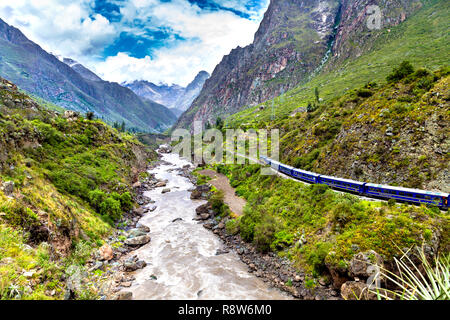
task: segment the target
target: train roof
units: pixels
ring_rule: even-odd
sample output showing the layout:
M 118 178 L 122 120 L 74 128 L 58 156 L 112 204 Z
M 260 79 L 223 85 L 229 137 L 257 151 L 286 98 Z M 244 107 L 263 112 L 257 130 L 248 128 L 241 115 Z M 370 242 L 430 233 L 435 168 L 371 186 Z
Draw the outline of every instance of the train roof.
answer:
M 301 169 L 295 168 L 293 168 L 293 170 L 298 172 L 306 174 L 317 177 L 318 176 L 320 175 L 318 174 L 313 172 L 307 171 Z
M 357 181 L 349 179 L 339 178 L 332 176 L 323 175 L 319 175 L 320 177 L 324 177 L 325 178 L 339 181 L 349 183 L 360 185 L 364 185 L 364 182 Z
M 371 187 L 387 189 L 393 190 L 400 191 L 415 193 L 431 195 L 435 195 L 444 197 L 448 197 L 449 193 L 436 192 L 423 190 L 418 189 L 406 188 L 394 186 L 375 184 L 371 183 L 367 183 L 366 185 L 367 187 Z
M 281 165 L 280 166 L 286 167 L 290 169 L 295 169 L 295 168 L 289 165 L 288 165 L 281 163 L 277 162 Z

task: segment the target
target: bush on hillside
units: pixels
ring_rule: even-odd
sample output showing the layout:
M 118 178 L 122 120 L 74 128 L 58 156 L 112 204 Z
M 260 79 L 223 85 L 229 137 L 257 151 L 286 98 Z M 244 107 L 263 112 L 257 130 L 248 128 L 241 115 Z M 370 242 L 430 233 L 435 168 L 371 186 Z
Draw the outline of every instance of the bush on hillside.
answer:
M 404 61 L 396 68 L 394 68 L 393 72 L 387 76 L 387 81 L 390 82 L 397 82 L 405 78 L 414 72 L 414 68 L 410 62 L 408 61 Z

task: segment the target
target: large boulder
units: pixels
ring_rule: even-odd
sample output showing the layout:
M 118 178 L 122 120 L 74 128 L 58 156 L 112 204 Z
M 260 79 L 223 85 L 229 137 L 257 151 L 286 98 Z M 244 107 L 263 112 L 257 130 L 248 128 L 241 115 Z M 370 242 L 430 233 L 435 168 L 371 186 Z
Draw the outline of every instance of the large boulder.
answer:
M 370 250 L 365 252 L 361 252 L 353 256 L 350 262 L 350 268 L 349 266 L 350 275 L 354 277 L 358 277 L 366 279 L 375 274 L 379 268 L 383 267 L 383 263 L 384 263 L 383 259 L 379 254 L 372 250 Z
M 172 151 L 172 147 L 166 144 L 165 145 L 161 145 L 159 148 L 159 152 L 162 153 L 171 153 Z
M 373 292 L 372 292 L 367 284 L 363 282 L 355 281 L 349 281 L 344 283 L 341 287 L 341 296 L 346 300 L 375 300 L 377 299 L 377 295 Z
M 140 228 L 134 228 L 132 229 L 131 229 L 127 232 L 128 236 L 129 239 L 142 236 L 145 236 L 148 232 Z
M 202 205 L 196 208 L 196 213 L 197 215 L 208 214 L 210 215 L 214 213 L 212 207 L 212 206 L 209 202 L 207 203 Z
M 99 248 L 99 252 L 101 260 L 105 260 L 108 261 L 112 260 L 114 256 L 113 251 L 110 245 L 106 244 L 103 245 L 103 246 Z
M 118 293 L 116 297 L 116 300 L 132 300 L 133 295 L 132 292 L 126 291 L 122 291 Z
M 339 290 L 344 283 L 350 280 L 351 280 L 348 274 L 348 270 L 347 266 L 336 263 L 336 252 L 332 251 L 330 251 L 326 257 L 325 260 L 325 264 L 331 276 L 331 278 L 334 289 Z
M 14 182 L 12 181 L 7 181 L 2 184 L 1 189 L 6 196 L 9 196 L 13 194 L 14 190 Z
M 132 246 L 137 246 L 147 244 L 151 239 L 149 235 L 144 235 L 142 236 L 134 237 L 132 238 L 128 238 L 126 241 L 125 239 L 125 244 Z
M 200 199 L 207 200 L 208 198 L 208 193 L 210 192 L 211 188 L 209 185 L 205 184 L 204 185 L 200 185 L 195 188 L 192 192 L 190 198 L 193 199 Z

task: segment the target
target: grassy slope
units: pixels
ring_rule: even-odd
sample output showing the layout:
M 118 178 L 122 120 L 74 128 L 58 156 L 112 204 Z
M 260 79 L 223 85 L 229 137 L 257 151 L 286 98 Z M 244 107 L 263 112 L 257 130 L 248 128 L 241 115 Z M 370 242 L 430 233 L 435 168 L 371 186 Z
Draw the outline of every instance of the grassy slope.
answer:
M 346 275 L 350 259 L 359 251 L 374 250 L 383 256 L 385 260 L 390 260 L 401 253 L 399 248 L 426 245 L 436 250 L 437 238 L 441 238 L 439 250 L 448 253 L 449 225 L 449 217 L 437 209 L 424 206 L 416 207 L 400 204 L 391 205 L 386 203 L 361 200 L 352 195 L 335 193 L 325 185 L 306 185 L 290 180 L 283 179 L 277 176 L 263 176 L 259 174 L 259 165 L 241 166 L 236 165 L 232 167 L 220 166 L 219 171 L 228 175 L 238 195 L 245 197 L 248 202 L 243 217 L 229 221 L 226 228 L 231 232 L 239 232 L 244 240 L 252 242 L 261 250 L 271 250 L 289 258 L 298 266 L 309 272 L 309 285 L 315 286 L 319 277 L 323 275 L 329 275 L 328 270 L 338 270 Z
M 137 169 L 146 154 L 139 142 L 130 136 L 118 132 L 99 121 L 89 121 L 82 118 L 71 121 L 46 110 L 18 91 L 4 86 L 0 90 L 0 183 L 12 180 L 15 184 L 14 196 L 8 197 L 0 190 L 0 299 L 15 298 L 61 298 L 64 284 L 60 279 L 69 265 L 84 265 L 92 249 L 102 244 L 103 238 L 112 231 L 112 220 L 117 220 L 123 210 L 128 210 L 132 204 L 127 194 L 132 181 L 136 179 Z M 105 204 L 93 201 L 90 192 L 97 189 Z M 34 270 L 34 274 L 27 277 L 25 271 Z
M 408 60 L 414 65 L 434 70 L 450 62 L 450 38 L 448 32 L 450 25 L 450 3 L 443 1 L 428 1 L 425 6 L 403 23 L 393 28 L 379 30 L 372 51 L 356 59 L 347 61 L 340 67 L 320 74 L 307 83 L 287 92 L 282 96 L 261 105 L 266 108 L 258 112 L 259 106 L 253 107 L 233 115 L 226 120 L 227 127 L 263 127 L 272 125 L 271 116 L 271 107 L 274 102 L 276 119 L 281 119 L 286 117 L 294 110 L 299 107 L 306 107 L 309 101 L 314 101 L 314 88 L 319 88 L 321 98 L 325 101 L 329 101 L 343 94 L 350 89 L 358 88 L 370 81 L 383 82 L 388 73 L 403 60 Z

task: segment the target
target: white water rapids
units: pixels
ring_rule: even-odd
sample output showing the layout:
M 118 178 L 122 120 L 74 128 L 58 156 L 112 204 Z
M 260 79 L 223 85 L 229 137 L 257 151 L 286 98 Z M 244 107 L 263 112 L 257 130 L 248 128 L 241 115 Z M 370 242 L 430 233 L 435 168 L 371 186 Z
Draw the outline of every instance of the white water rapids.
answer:
M 136 255 L 148 264 L 145 268 L 134 273 L 136 279 L 127 291 L 131 291 L 134 299 L 230 299 L 234 300 L 253 299 L 275 300 L 280 299 L 290 299 L 289 296 L 248 272 L 247 266 L 241 261 L 235 252 L 215 256 L 217 249 L 223 248 L 219 238 L 192 218 L 196 217 L 195 209 L 206 201 L 196 200 L 191 200 L 189 190 L 195 186 L 186 178 L 178 175 L 179 170 L 167 171 L 171 169 L 179 169 L 189 163 L 175 154 L 164 154 L 163 159 L 172 165 L 163 164 L 150 171 L 156 178 L 168 180 L 167 186 L 148 191 L 144 194 L 156 202 L 157 209 L 153 212 L 148 213 L 139 221 L 150 228 L 151 242 L 129 254 Z M 166 187 L 172 191 L 164 194 L 160 192 Z M 183 220 L 171 222 L 179 217 Z

